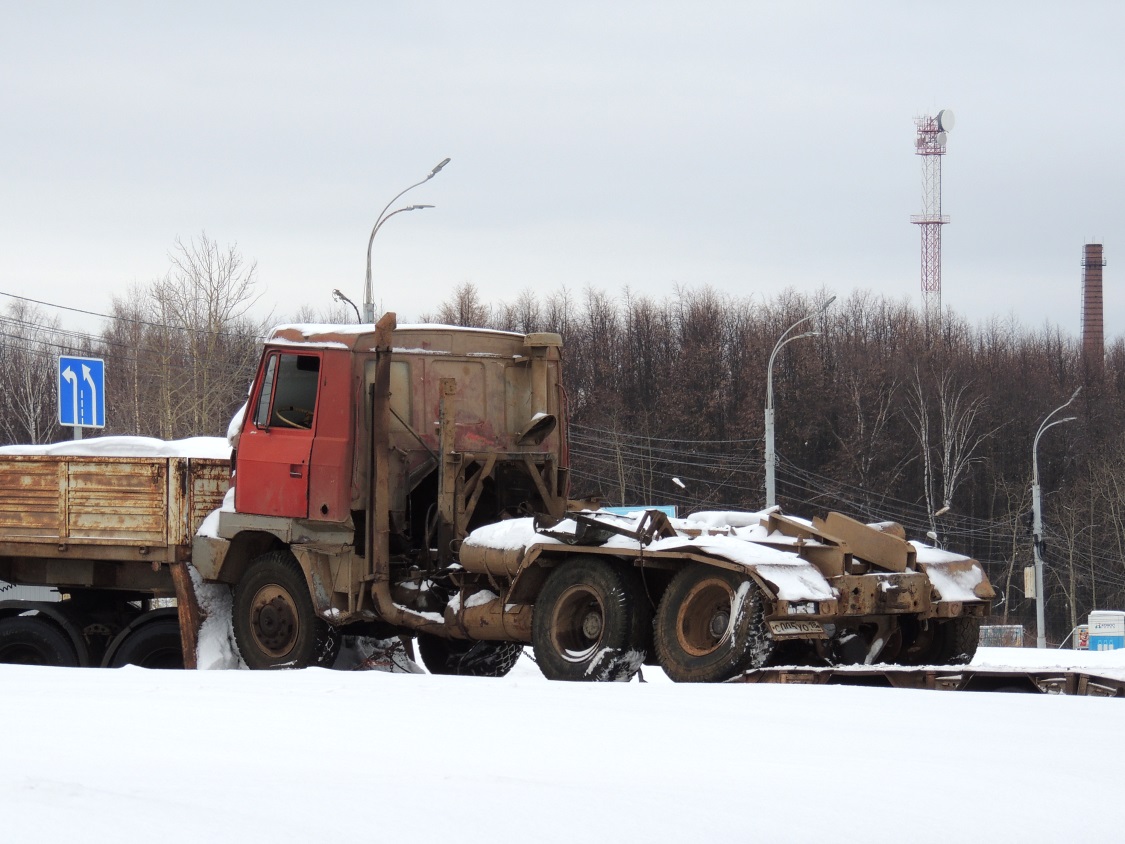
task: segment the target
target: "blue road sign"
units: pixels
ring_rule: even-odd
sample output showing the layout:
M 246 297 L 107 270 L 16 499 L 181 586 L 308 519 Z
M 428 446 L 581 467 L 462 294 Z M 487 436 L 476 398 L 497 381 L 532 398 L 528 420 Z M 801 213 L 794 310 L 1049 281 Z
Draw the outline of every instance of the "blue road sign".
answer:
M 98 359 L 59 356 L 59 425 L 99 428 L 104 428 L 105 422 L 104 360 Z

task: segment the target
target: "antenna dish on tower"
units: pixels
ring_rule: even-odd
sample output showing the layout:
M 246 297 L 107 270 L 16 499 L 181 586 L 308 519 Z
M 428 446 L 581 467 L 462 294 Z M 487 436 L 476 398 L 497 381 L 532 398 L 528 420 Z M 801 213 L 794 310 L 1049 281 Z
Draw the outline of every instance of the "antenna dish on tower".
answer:
M 937 117 L 938 128 L 943 132 L 950 132 L 954 127 L 955 117 L 951 109 L 944 109 L 938 112 Z

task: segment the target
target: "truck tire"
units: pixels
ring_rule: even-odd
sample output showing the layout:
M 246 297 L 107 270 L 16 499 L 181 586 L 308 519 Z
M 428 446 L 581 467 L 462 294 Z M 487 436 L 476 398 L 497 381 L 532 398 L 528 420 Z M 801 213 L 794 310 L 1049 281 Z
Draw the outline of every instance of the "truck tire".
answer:
M 130 665 L 153 669 L 184 669 L 184 664 L 181 635 L 178 621 L 171 618 L 154 621 L 144 624 L 131 632 L 117 650 L 110 662 L 109 667 L 117 668 Z
M 655 647 L 659 663 L 671 680 L 678 682 L 721 682 L 750 669 L 764 666 L 774 646 L 766 631 L 763 603 L 759 587 L 750 579 L 730 571 L 702 565 L 692 565 L 683 569 L 673 577 L 659 604 L 654 625 Z
M 548 576 L 534 606 L 532 630 L 534 654 L 541 671 L 547 679 L 574 681 L 627 681 L 634 676 L 644 660 L 651 629 L 651 605 L 634 570 L 625 563 L 592 556 L 579 556 L 561 563 Z
M 233 608 L 233 631 L 242 658 L 250 669 L 303 668 L 311 665 L 330 666 L 338 654 L 340 640 L 335 630 L 316 615 L 303 572 L 293 555 L 287 551 L 271 551 L 255 559 L 234 589 Z
M 0 619 L 0 663 L 65 667 L 78 667 L 78 657 L 74 646 L 66 634 L 55 624 L 41 616 L 17 616 Z
M 436 635 L 420 632 L 417 637 L 419 653 L 424 666 L 433 674 L 484 677 L 501 677 L 506 676 L 522 654 L 523 643 L 447 639 Z
M 980 619 L 961 616 L 943 620 L 931 620 L 932 632 L 922 632 L 915 643 L 906 649 L 897 661 L 903 664 L 915 666 L 926 665 L 947 665 L 968 664 L 975 654 L 979 638 Z
M 980 633 L 980 618 L 959 616 L 937 624 L 932 652 L 933 664 L 942 665 L 951 665 L 968 664 L 973 658 L 977 649 Z

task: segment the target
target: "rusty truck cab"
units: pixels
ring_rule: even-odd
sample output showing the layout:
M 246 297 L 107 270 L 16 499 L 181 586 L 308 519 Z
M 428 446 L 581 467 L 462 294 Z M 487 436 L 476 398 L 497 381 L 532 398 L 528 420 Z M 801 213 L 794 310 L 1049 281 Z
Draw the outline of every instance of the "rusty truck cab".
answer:
M 565 476 L 557 334 L 533 335 L 436 325 L 396 327 L 389 371 L 389 501 L 395 549 L 406 550 L 436 517 L 441 451 L 460 454 L 467 479 L 480 476 L 481 490 L 452 532 L 462 536 L 472 524 L 534 503 L 542 511 L 544 498 L 559 499 Z M 366 326 L 288 326 L 275 329 L 263 352 L 239 437 L 236 462 L 235 510 L 241 514 L 298 519 L 342 525 L 363 517 L 368 500 L 368 437 L 371 430 L 371 393 L 376 367 L 375 333 Z M 442 404 L 455 406 L 449 431 L 441 430 Z M 529 465 L 535 467 L 543 485 L 529 475 Z
M 236 637 L 243 610 L 241 647 L 245 652 L 247 637 L 259 636 L 258 620 L 277 612 L 296 623 L 306 610 L 284 570 L 298 570 L 312 603 L 308 611 L 335 628 L 376 619 L 401 629 L 422 629 L 435 624 L 429 608 L 411 606 L 409 585 L 455 572 L 459 543 L 475 526 L 530 512 L 563 513 L 567 489 L 567 461 L 559 336 L 428 325 L 398 327 L 392 313 L 374 325 L 286 326 L 275 329 L 265 346 L 236 442 L 233 507 L 220 511 L 216 535 L 196 537 L 192 558 L 204 579 L 235 585 Z M 261 649 L 260 668 L 285 663 L 304 646 L 299 643 Z

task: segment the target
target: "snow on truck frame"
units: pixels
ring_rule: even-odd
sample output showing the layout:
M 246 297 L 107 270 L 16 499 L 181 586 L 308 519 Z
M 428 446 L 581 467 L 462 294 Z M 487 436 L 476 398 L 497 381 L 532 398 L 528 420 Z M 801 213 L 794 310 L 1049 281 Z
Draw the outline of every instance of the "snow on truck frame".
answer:
M 332 663 L 342 632 L 416 637 L 423 661 L 434 672 L 501 676 L 530 642 L 543 673 L 553 679 L 621 679 L 632 675 L 644 661 L 657 662 L 675 680 L 722 680 L 780 659 L 797 661 L 951 663 L 970 657 L 993 593 L 978 562 L 906 542 L 897 525 L 867 526 L 837 514 L 808 522 L 779 513 L 699 515 L 674 522 L 653 511 L 630 518 L 567 512 L 567 445 L 559 337 L 440 326 L 399 326 L 389 313 L 374 326 L 293 326 L 278 328 L 267 341 L 245 410 L 232 424 L 233 494 L 207 519 L 190 546 L 191 561 L 204 579 L 233 587 L 233 631 L 243 660 L 254 669 Z M 179 545 L 166 564 L 176 581 L 188 664 L 197 627 L 185 574 L 186 551 Z M 74 552 L 105 564 L 119 563 L 114 575 L 150 592 L 135 565 L 138 550 L 108 541 L 96 552 Z M 55 537 L 5 537 L 0 524 L 0 558 L 10 540 L 22 542 L 20 554 L 50 556 Z M 41 568 L 38 582 L 60 586 Z

